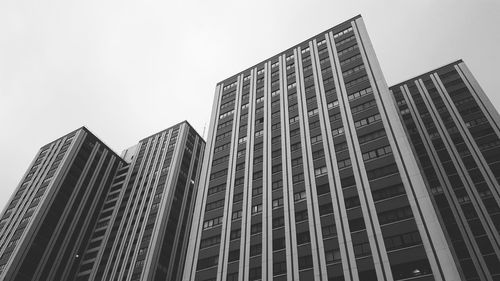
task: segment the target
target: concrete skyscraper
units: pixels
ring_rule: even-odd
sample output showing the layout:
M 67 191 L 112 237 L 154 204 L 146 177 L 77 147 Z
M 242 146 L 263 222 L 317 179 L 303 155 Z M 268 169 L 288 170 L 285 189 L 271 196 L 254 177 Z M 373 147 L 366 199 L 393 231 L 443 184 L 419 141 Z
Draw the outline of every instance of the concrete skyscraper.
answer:
M 115 154 L 86 129 L 82 128 L 43 147 L 34 161 L 3 214 L 0 224 L 0 280 L 180 280 L 188 241 L 187 237 L 191 224 L 192 213 L 205 144 L 201 138 L 187 122 L 183 122 L 144 139 L 123 153 L 122 158 Z
M 500 280 L 500 128 L 500 116 L 462 60 L 447 65 L 391 87 L 395 102 L 423 174 L 426 180 L 428 190 L 432 195 L 434 204 L 439 213 L 440 220 L 446 231 L 448 243 L 452 246 L 455 259 L 459 262 L 462 273 L 467 280 Z
M 217 84 L 194 218 L 183 280 L 209 281 L 216 280 L 410 280 L 460 280 L 459 273 L 421 174 L 381 71 L 362 19 L 358 16 L 328 30 Z
M 42 147 L 30 166 L 3 213 L 0 223 L 0 280 L 54 280 L 53 276 L 57 276 L 66 269 L 75 256 L 80 245 L 90 242 L 83 229 L 93 227 L 97 220 L 98 211 L 103 205 L 103 199 L 109 191 L 111 182 L 119 169 L 127 165 L 119 156 L 114 153 L 85 128 L 81 128 Z

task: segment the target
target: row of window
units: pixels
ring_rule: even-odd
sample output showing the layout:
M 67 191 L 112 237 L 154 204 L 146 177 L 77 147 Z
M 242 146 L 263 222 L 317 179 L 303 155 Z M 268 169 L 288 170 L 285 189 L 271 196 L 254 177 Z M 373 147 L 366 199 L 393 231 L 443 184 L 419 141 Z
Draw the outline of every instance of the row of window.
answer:
M 351 108 L 351 112 L 354 114 L 369 108 L 376 106 L 376 102 L 374 99 L 359 105 Z
M 365 68 L 364 64 L 357 66 L 343 72 L 343 76 L 345 77 L 352 74 L 360 71 L 365 69 Z
M 380 148 L 363 153 L 363 160 L 369 160 L 381 157 L 392 153 L 391 147 L 390 146 L 386 146 L 381 148 Z
M 376 114 L 372 116 L 370 116 L 368 117 L 355 122 L 354 124 L 356 128 L 363 127 L 378 121 L 382 119 L 381 118 L 380 114 Z

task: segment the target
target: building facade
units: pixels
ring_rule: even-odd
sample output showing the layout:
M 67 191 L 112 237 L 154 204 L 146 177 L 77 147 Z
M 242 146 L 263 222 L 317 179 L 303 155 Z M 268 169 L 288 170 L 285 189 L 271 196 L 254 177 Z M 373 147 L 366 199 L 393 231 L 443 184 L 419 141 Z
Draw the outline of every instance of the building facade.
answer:
M 103 198 L 108 193 L 111 181 L 121 167 L 126 167 L 126 163 L 85 128 L 81 128 L 42 147 L 30 166 L 3 213 L 0 222 L 0 280 L 64 280 L 59 277 L 75 259 L 80 246 L 89 242 L 89 237 L 83 229 L 87 229 L 95 224 L 99 212 L 97 210 L 103 206 Z
M 427 187 L 446 233 L 446 237 L 465 280 L 500 280 L 500 163 L 500 116 L 484 93 L 475 79 L 462 61 L 457 61 L 450 64 L 391 87 L 394 100 L 422 172 L 426 179 Z
M 362 19 L 359 15 L 217 84 L 194 217 L 183 280 L 208 281 L 299 280 L 460 280 L 460 276 L 423 179 L 392 100 Z
M 188 240 L 186 235 L 190 229 L 205 142 L 187 122 L 183 122 L 142 140 L 138 144 L 123 152 L 122 157 L 115 155 L 84 127 L 42 148 L 27 173 L 2 216 L 1 225 L 1 243 L 0 280 L 181 280 Z

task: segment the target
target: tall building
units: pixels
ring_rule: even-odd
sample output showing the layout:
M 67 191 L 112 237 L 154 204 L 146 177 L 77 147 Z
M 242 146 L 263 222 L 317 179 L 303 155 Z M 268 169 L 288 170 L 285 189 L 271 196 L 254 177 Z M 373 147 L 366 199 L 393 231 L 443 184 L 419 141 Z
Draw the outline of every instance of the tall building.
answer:
M 42 147 L 30 166 L 1 216 L 0 225 L 0 280 L 62 280 L 56 277 L 67 269 L 81 245 L 89 242 L 89 238 L 84 230 L 94 226 L 105 196 L 109 192 L 110 184 L 118 170 L 127 164 L 85 128 L 80 128 Z
M 460 280 L 459 272 L 428 192 L 388 89 L 361 17 L 357 16 L 231 77 L 217 84 L 205 154 L 200 179 L 200 190 L 198 194 L 183 280 L 205 281 L 298 280 Z
M 500 120 L 500 116 L 486 96 L 475 79 L 462 61 L 457 61 L 450 64 L 395 85 L 391 89 L 396 104 L 400 112 L 400 116 L 426 182 L 441 223 L 446 231 L 446 237 L 455 259 L 458 263 L 465 280 L 476 280 L 487 281 L 500 280 Z
M 122 158 L 116 155 L 87 130 L 82 128 L 42 148 L 10 202 L 1 219 L 1 240 L 0 280 L 180 280 L 188 241 L 187 234 L 190 230 L 192 215 L 205 144 L 203 140 L 187 122 L 183 122 L 142 140 L 122 154 Z

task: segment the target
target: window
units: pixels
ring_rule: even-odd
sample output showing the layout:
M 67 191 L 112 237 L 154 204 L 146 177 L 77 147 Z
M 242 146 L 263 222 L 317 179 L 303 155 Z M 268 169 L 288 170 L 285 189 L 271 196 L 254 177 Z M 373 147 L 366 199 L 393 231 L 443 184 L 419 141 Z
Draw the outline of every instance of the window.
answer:
M 227 256 L 228 262 L 236 261 L 240 259 L 240 249 L 236 249 L 236 250 L 229 251 L 228 255 Z
M 240 178 L 236 178 L 234 182 L 234 184 L 235 186 L 240 185 L 244 183 L 244 177 L 238 177 Z
M 376 106 L 376 102 L 373 98 L 373 100 L 371 100 L 362 104 L 351 108 L 351 113 L 357 113 L 369 108 L 374 107 Z
M 337 249 L 330 251 L 326 251 L 325 254 L 326 263 L 330 263 L 337 262 L 341 260 L 340 250 L 338 249 Z
M 294 193 L 294 199 L 295 201 L 299 201 L 306 198 L 306 193 L 305 191 L 302 191 Z
M 302 157 L 300 156 L 298 157 L 297 157 L 293 159 L 292 159 L 291 163 L 292 167 L 295 167 L 302 164 Z
M 259 265 L 258 267 L 250 268 L 249 273 L 249 281 L 260 280 L 261 278 L 261 268 Z
M 258 186 L 260 187 L 254 187 L 252 190 L 252 196 L 254 197 L 259 195 L 262 194 L 262 186 Z
M 216 153 L 224 150 L 229 148 L 230 144 L 231 143 L 226 143 L 228 144 L 225 144 L 218 146 L 214 148 L 214 153 Z
M 197 266 L 197 270 L 200 270 L 205 269 L 210 267 L 215 266 L 218 264 L 218 255 L 217 255 L 215 256 L 214 256 L 198 260 Z
M 410 232 L 387 237 L 384 239 L 387 250 L 393 250 L 408 247 L 419 244 L 421 244 L 421 239 L 419 234 L 418 231 L 413 231 L 415 232 Z
M 238 229 L 231 231 L 230 236 L 230 240 L 232 240 L 239 239 L 241 236 L 241 229 Z
M 396 164 L 391 164 L 386 166 L 368 171 L 367 170 L 367 175 L 369 180 L 373 180 L 379 178 L 389 175 L 394 174 L 398 172 L 398 168 L 397 168 Z
M 263 130 L 260 130 L 256 132 L 255 135 L 256 138 L 259 137 L 263 136 L 264 133 Z
M 298 127 L 297 129 L 291 130 L 290 133 L 290 137 L 294 137 L 295 136 L 300 135 L 300 130 Z M 277 138 L 280 139 L 280 137 Z
M 301 211 L 295 212 L 295 221 L 298 222 L 303 221 L 308 219 L 307 210 L 305 210 Z
M 309 231 L 304 231 L 306 232 L 297 233 L 296 237 L 297 239 L 297 245 L 305 244 L 310 242 L 310 238 Z
M 329 202 L 325 204 L 319 206 L 319 212 L 321 216 L 324 215 L 333 213 L 333 207 L 331 203 L 332 202 Z
M 232 220 L 234 220 L 238 219 L 242 217 L 242 210 L 239 210 L 232 213 Z
M 311 138 L 311 144 L 315 144 L 322 141 L 322 136 L 320 135 L 312 137 Z
M 272 190 L 275 190 L 279 189 L 283 187 L 283 183 L 282 180 L 277 180 L 273 182 L 272 183 Z
M 241 138 L 239 138 L 238 143 L 241 144 L 245 143 L 247 139 L 247 137 L 245 136 Z
M 213 172 L 210 176 L 210 180 L 216 179 L 224 176 L 227 175 L 227 169 L 225 169 L 217 172 Z
M 282 262 L 277 262 L 273 263 L 273 276 L 281 275 L 282 274 L 286 274 L 286 261 L 280 261 Z
M 272 202 L 273 209 L 276 208 L 278 208 L 282 206 L 283 204 L 283 199 L 282 197 L 280 198 L 274 199 Z
M 341 61 L 340 64 L 342 66 L 355 61 L 360 58 L 361 58 L 361 54 L 357 54 L 353 56 L 348 58 Z
M 300 182 L 302 182 L 304 180 L 304 176 L 303 173 L 301 173 L 293 175 L 293 178 L 292 179 L 294 184 Z
M 284 249 L 286 246 L 285 242 L 285 238 L 283 237 L 281 238 L 279 238 L 273 239 L 273 251 L 278 251 L 276 250 Z
M 278 228 L 282 226 L 284 226 L 284 217 L 276 217 L 278 218 L 273 218 L 272 225 L 273 225 L 273 229 Z
M 356 85 L 360 83 L 368 80 L 368 76 L 364 75 L 366 76 L 363 76 L 359 78 L 353 80 L 346 83 L 345 82 L 345 87 L 348 88 L 349 88 Z
M 313 266 L 313 262 L 311 254 L 306 256 L 300 257 L 298 259 L 299 266 L 299 270 L 302 270 L 307 268 L 311 268 Z
M 289 123 L 292 124 L 293 124 L 298 121 L 299 121 L 299 116 L 297 116 L 299 115 L 295 116 L 289 119 Z
M 381 148 L 380 148 L 363 153 L 363 160 L 369 160 L 379 158 L 392 153 L 391 147 L 390 146 L 386 146 Z
M 260 204 L 252 206 L 252 214 L 254 214 L 262 212 L 262 204 Z
M 337 162 L 338 164 L 338 168 L 341 169 L 346 167 L 350 167 L 351 165 L 351 159 L 349 158 L 347 159 L 341 160 Z
M 336 235 L 336 231 L 335 224 L 328 224 L 330 225 L 323 226 L 322 229 L 323 238 L 334 237 Z
M 208 211 L 223 207 L 224 205 L 224 199 L 220 199 L 222 200 L 219 200 L 212 202 L 206 204 L 206 208 L 205 211 Z
M 233 203 L 235 203 L 241 201 L 242 201 L 243 197 L 243 193 L 237 193 L 239 194 L 234 194 L 233 199 Z
M 237 153 L 237 158 L 239 158 L 245 156 L 245 149 L 241 149 L 243 150 L 239 150 Z
M 327 173 L 327 168 L 328 167 L 325 166 L 315 169 L 315 175 L 316 177 L 324 175 Z
M 359 98 L 363 96 L 371 94 L 373 92 L 371 87 L 369 87 L 354 93 L 348 95 L 348 100 L 351 101 Z
M 311 117 L 317 115 L 319 111 L 318 108 L 316 108 L 308 112 L 308 116 Z
M 370 246 L 368 242 L 364 242 L 364 243 L 355 244 L 353 245 L 355 256 L 358 257 L 366 256 L 371 255 L 371 253 Z
M 254 235 L 252 234 L 257 234 L 262 232 L 262 225 L 259 221 L 259 223 L 253 224 L 251 226 L 251 234 Z
M 364 65 L 360 65 L 358 66 L 357 66 L 343 72 L 343 76 L 345 77 L 357 72 L 361 71 L 361 70 L 365 69 L 365 66 Z
M 360 144 L 383 137 L 386 135 L 384 129 L 381 129 L 376 131 L 360 136 L 358 139 L 358 140 Z
M 348 28 L 342 31 L 335 34 L 334 35 L 334 39 L 338 38 L 338 37 L 348 33 L 352 31 L 354 29 L 351 27 Z
M 342 135 L 344 132 L 344 128 L 342 127 L 338 128 L 332 130 L 332 134 L 334 137 L 340 135 Z
M 377 114 L 360 120 L 354 123 L 356 128 L 362 127 L 373 123 L 378 121 L 382 119 L 381 118 L 380 114 Z
M 220 225 L 222 222 L 222 216 L 218 217 L 216 217 L 216 218 L 204 221 L 203 228 L 204 229 L 206 229 Z
M 245 163 L 240 163 L 236 165 L 236 171 L 238 171 L 244 169 L 245 165 Z
M 360 204 L 359 197 L 357 196 L 353 196 L 355 197 L 351 197 L 344 200 L 345 204 L 345 206 L 347 209 L 356 207 L 361 205 Z
M 255 245 L 251 245 L 250 248 L 250 257 L 260 255 L 262 252 L 262 246 L 261 244 L 257 244 Z
M 408 206 L 384 212 L 378 214 L 380 225 L 385 224 L 405 219 L 413 217 L 413 215 L 410 207 Z
M 200 243 L 200 249 L 206 248 L 220 243 L 220 235 L 215 235 L 217 236 L 212 236 L 201 240 Z
M 222 119 L 229 116 L 234 114 L 234 110 L 232 110 L 230 111 L 220 115 L 219 118 L 220 119 Z

